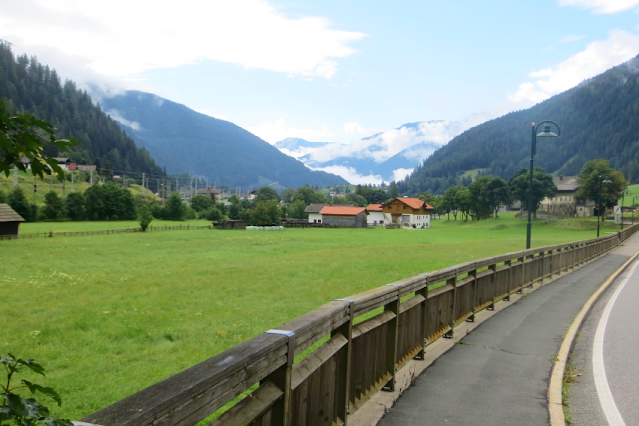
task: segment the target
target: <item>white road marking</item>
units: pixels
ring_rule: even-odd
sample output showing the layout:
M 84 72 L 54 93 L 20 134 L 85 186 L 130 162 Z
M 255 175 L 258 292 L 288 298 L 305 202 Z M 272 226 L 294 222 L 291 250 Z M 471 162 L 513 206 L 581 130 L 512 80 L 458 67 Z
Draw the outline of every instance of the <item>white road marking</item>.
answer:
M 605 332 L 609 318 L 611 312 L 615 302 L 629 279 L 634 273 L 639 263 L 635 261 L 635 264 L 622 282 L 617 288 L 607 304 L 598 324 L 594 340 L 593 349 L 593 372 L 596 388 L 602 409 L 610 426 L 624 426 L 626 425 L 618 409 L 609 386 L 605 370 L 604 359 L 604 342 Z

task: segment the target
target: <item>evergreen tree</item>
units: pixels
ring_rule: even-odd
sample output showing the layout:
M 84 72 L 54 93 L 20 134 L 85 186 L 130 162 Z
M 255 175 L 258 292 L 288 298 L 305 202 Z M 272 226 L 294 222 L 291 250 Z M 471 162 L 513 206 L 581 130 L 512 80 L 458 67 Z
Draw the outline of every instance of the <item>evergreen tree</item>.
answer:
M 185 219 L 186 211 L 186 206 L 183 202 L 179 194 L 174 192 L 169 197 L 164 208 L 164 218 L 167 220 L 183 221 Z
M 18 186 L 14 190 L 9 193 L 8 199 L 8 203 L 12 209 L 28 222 L 36 221 L 36 217 L 37 216 L 33 215 L 33 211 L 24 194 L 22 190 Z
M 66 198 L 65 202 L 66 206 L 67 215 L 71 220 L 76 221 L 84 220 L 86 217 L 86 213 L 85 206 L 86 200 L 83 194 L 79 192 L 71 192 Z
M 65 202 L 53 191 L 49 191 L 45 196 L 45 206 L 42 212 L 45 217 L 50 220 L 56 220 L 66 216 Z

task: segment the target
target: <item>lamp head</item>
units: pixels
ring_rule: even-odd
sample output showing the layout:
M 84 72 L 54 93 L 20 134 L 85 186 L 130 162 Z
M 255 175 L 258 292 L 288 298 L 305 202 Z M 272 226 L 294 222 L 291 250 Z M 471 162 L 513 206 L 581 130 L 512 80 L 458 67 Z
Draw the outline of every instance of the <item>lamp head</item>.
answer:
M 608 184 L 613 182 L 607 178 L 602 181 L 603 184 Z
M 542 132 L 536 135 L 538 137 L 558 137 L 558 135 L 552 132 L 549 124 L 545 124 Z

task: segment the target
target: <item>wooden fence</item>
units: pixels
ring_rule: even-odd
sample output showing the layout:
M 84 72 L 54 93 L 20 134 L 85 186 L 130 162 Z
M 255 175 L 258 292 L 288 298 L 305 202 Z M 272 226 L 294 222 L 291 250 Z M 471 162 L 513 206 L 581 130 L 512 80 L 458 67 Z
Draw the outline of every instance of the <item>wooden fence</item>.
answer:
M 78 236 L 99 235 L 136 232 L 142 232 L 141 228 L 128 228 L 126 229 L 103 230 L 89 231 L 50 232 L 34 233 L 29 234 L 11 235 L 0 235 L 0 240 L 7 240 L 31 238 L 41 238 L 67 236 Z M 154 231 L 179 230 L 204 229 L 213 229 L 213 227 L 211 226 L 178 225 L 179 226 L 150 226 L 147 228 L 147 232 Z
M 337 299 L 315 310 L 260 335 L 86 417 L 81 421 L 106 426 L 192 426 L 203 420 L 252 387 L 258 385 L 254 391 L 212 422 L 210 426 L 281 425 L 346 425 L 349 413 L 353 413 L 376 392 L 383 388 L 394 389 L 397 371 L 411 358 L 422 359 L 429 343 L 441 337 L 453 338 L 454 326 L 464 321 L 473 321 L 476 312 L 482 309 L 492 309 L 498 300 L 509 300 L 511 294 L 522 292 L 523 288 L 591 261 L 617 247 L 639 228 L 639 224 L 619 232 L 595 239 L 538 248 L 478 260 L 415 276 L 343 299 Z M 294 365 L 295 357 L 326 337 L 326 341 Z M 366 314 L 365 320 L 358 322 L 358 317 Z

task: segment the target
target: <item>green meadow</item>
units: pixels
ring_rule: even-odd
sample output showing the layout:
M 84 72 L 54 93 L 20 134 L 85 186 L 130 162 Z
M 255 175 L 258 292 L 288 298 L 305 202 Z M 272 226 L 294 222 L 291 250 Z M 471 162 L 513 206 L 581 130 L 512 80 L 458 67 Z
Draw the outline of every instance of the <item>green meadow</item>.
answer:
M 0 353 L 9 352 L 21 357 L 34 358 L 45 366 L 48 376 L 38 382 L 54 387 L 63 397 L 62 408 L 52 407 L 55 414 L 76 420 L 137 391 L 336 298 L 341 298 L 417 274 L 478 258 L 524 249 L 526 222 L 504 213 L 499 218 L 476 222 L 435 220 L 429 230 L 345 229 L 286 229 L 282 231 L 247 231 L 197 230 L 27 239 L 0 241 L 0 324 Z M 571 219 L 558 221 L 534 221 L 533 246 L 540 246 L 595 237 L 596 220 Z M 122 222 L 22 224 L 21 232 L 126 228 L 136 225 Z M 614 225 L 606 223 L 602 233 L 615 231 Z

